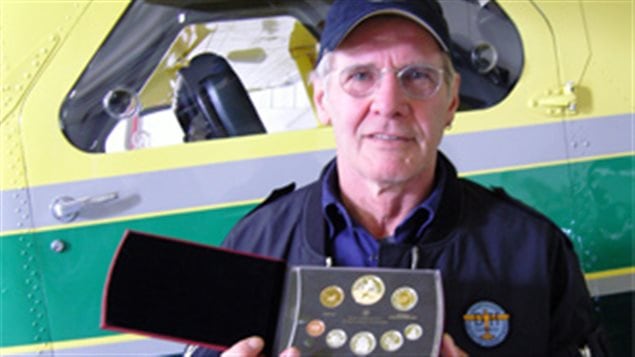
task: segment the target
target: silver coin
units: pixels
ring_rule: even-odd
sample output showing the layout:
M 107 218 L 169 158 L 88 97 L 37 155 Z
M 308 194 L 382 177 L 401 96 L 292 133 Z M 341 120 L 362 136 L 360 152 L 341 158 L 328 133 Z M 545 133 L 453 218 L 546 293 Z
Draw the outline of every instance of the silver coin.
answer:
M 355 355 L 360 356 L 364 356 L 368 355 L 374 351 L 376 347 L 377 343 L 375 336 L 371 332 L 363 331 L 359 332 L 352 337 L 349 345 L 351 350 Z
M 412 341 L 414 340 L 418 340 L 423 334 L 423 329 L 421 325 L 414 323 L 406 326 L 404 330 L 404 334 L 406 338 L 407 339 Z
M 329 347 L 333 349 L 336 349 L 342 347 L 347 341 L 348 336 L 347 335 L 345 331 L 341 329 L 335 329 L 330 331 L 329 331 L 326 336 L 326 342 Z
M 358 304 L 365 305 L 372 305 L 379 301 L 383 296 L 385 292 L 385 285 L 382 279 L 375 275 L 368 274 L 360 277 L 353 283 L 351 290 L 351 294 L 353 298 Z
M 399 331 L 395 330 L 389 330 L 382 335 L 380 339 L 380 345 L 385 351 L 390 352 L 394 352 L 400 349 L 403 345 L 404 341 L 404 337 Z

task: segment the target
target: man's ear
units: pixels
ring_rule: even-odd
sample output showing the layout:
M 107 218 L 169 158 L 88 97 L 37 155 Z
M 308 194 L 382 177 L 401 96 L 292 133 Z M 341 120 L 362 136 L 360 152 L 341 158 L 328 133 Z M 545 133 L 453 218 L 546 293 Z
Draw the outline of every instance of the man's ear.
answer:
M 317 114 L 320 121 L 323 125 L 331 125 L 331 119 L 327 109 L 327 105 L 326 84 L 325 79 L 315 79 L 313 82 L 313 99 Z
M 460 90 L 461 77 L 457 72 L 454 76 L 451 88 L 450 89 L 451 93 L 450 94 L 450 99 L 448 103 L 448 119 L 445 127 L 450 127 L 454 119 L 455 114 L 458 109 L 460 103 L 459 88 Z

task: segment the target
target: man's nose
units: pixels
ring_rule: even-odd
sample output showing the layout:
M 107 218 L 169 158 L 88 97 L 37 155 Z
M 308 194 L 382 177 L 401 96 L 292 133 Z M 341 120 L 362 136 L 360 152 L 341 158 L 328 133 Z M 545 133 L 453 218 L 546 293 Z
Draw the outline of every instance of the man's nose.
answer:
M 384 116 L 397 118 L 406 115 L 409 109 L 408 104 L 408 99 L 398 80 L 397 76 L 394 73 L 389 72 L 384 73 L 373 94 L 372 99 L 371 110 L 376 114 Z

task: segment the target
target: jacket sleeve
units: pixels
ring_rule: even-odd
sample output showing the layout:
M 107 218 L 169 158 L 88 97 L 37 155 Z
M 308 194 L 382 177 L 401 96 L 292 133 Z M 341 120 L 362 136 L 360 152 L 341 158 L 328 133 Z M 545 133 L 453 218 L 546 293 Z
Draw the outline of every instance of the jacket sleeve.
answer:
M 600 324 L 594 311 L 593 306 L 579 262 L 578 258 L 568 237 L 558 231 L 555 234 L 554 240 L 557 244 L 551 258 L 551 303 L 550 348 L 554 356 L 591 356 L 596 357 L 609 356 L 608 342 L 604 331 Z

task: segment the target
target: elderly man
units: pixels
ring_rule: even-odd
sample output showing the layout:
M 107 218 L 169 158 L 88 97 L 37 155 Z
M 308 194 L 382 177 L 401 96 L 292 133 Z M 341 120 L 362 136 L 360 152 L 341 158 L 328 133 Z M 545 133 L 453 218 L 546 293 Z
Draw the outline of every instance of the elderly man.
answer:
M 592 306 L 576 256 L 568 239 L 547 218 L 498 191 L 491 191 L 458 177 L 453 165 L 437 150 L 445 129 L 451 125 L 458 106 L 460 78 L 451 63 L 449 34 L 440 6 L 434 1 L 402 1 L 336 0 L 329 13 L 321 40 L 319 62 L 313 76 L 314 100 L 320 120 L 333 127 L 337 147 L 336 158 L 325 167 L 319 180 L 294 192 L 278 193 L 239 222 L 224 242 L 225 247 L 282 258 L 290 264 L 376 267 L 433 268 L 442 271 L 445 301 L 445 331 L 441 352 L 445 356 L 472 355 L 504 356 L 537 355 L 573 356 L 593 351 L 594 356 L 603 355 L 599 329 L 592 317 Z M 264 341 L 254 337 L 239 342 L 227 351 L 226 355 L 257 356 Z M 488 316 L 490 324 L 484 329 L 479 316 Z M 298 350 L 290 349 L 282 354 L 297 355 Z

